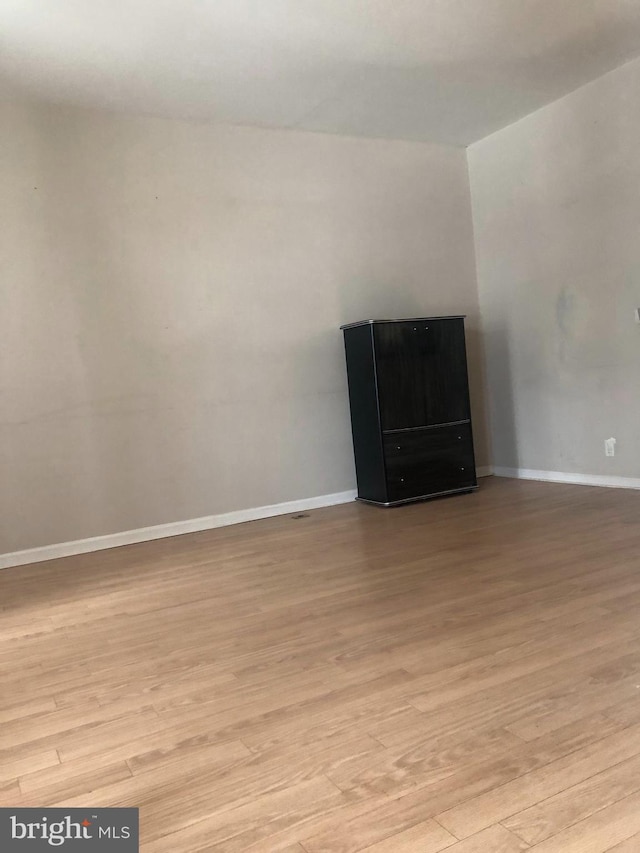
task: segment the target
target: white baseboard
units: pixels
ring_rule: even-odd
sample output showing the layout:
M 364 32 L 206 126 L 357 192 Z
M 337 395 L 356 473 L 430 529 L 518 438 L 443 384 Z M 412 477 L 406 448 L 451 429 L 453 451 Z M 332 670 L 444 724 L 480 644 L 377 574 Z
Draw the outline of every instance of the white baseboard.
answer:
M 342 492 L 210 516 L 158 525 L 106 535 L 19 551 L 0 555 L 0 569 L 12 567 L 132 544 L 189 533 L 202 531 L 244 522 L 345 503 L 355 500 L 356 490 Z
M 494 467 L 493 472 L 496 476 L 503 477 L 581 485 L 630 489 L 640 489 L 640 479 L 636 478 L 604 475 L 587 475 L 553 471 L 499 467 Z
M 223 514 L 163 524 L 79 540 L 61 543 L 4 554 L 0 554 L 0 570 L 12 567 L 86 553 L 173 536 L 202 531 L 244 522 L 272 517 L 279 515 L 346 503 L 356 499 L 356 490 L 350 490 L 343 492 L 330 494 L 272 505 L 231 512 Z M 478 477 L 490 476 L 492 471 L 491 467 L 486 466 L 475 469 Z

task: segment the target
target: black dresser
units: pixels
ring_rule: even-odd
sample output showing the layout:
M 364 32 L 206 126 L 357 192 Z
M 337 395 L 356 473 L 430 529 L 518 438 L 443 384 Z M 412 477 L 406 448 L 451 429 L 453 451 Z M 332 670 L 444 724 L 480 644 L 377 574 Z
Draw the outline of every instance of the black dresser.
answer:
M 358 499 L 386 506 L 436 496 L 477 489 L 470 411 L 463 316 L 403 320 L 369 320 L 343 326 L 358 493 Z

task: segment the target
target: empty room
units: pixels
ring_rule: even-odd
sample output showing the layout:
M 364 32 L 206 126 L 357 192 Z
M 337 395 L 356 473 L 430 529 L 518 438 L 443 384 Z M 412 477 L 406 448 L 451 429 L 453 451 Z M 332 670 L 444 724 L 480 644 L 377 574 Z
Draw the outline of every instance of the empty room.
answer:
M 0 849 L 186 853 L 640 853 L 640 0 L 128 0 L 0 0 Z

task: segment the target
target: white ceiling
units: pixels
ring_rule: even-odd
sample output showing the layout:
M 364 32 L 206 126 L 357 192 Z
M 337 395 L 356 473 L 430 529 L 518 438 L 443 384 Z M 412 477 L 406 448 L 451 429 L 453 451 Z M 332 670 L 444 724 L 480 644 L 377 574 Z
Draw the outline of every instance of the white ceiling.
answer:
M 0 0 L 0 82 L 48 99 L 151 114 L 208 119 L 221 122 L 306 129 L 325 132 L 430 141 L 466 145 L 536 109 L 640 54 L 640 0 Z

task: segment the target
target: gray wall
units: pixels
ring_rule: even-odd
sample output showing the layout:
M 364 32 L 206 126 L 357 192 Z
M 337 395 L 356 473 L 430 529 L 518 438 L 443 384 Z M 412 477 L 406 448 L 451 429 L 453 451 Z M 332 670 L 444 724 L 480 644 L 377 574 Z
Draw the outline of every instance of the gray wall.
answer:
M 637 440 L 640 422 L 640 326 L 634 323 L 633 311 L 640 301 L 640 61 L 635 61 L 468 148 L 480 299 L 484 325 L 494 464 L 498 466 L 574 473 L 640 477 L 640 446 Z M 617 438 L 616 457 L 604 457 L 604 438 Z
M 360 318 L 467 312 L 479 465 L 487 464 L 481 410 L 480 344 L 467 167 L 464 150 L 423 145 L 137 118 L 35 105 L 1 104 L 0 217 L 2 284 L 0 315 L 0 553 L 350 489 L 355 486 L 340 323 Z

